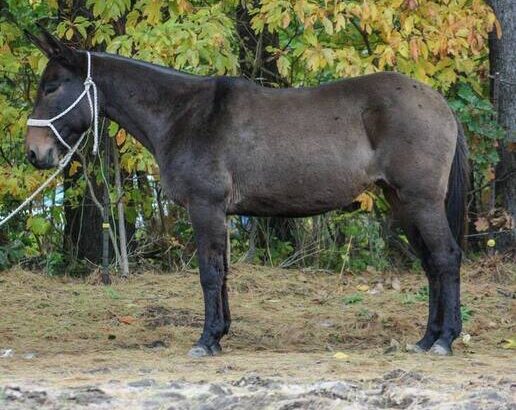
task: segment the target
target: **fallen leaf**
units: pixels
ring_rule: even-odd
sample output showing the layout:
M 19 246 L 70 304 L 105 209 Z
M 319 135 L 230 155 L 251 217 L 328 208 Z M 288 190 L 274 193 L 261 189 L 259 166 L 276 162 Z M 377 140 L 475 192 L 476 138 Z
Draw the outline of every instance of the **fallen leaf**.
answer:
M 361 285 L 356 286 L 356 289 L 362 292 L 367 292 L 369 290 L 369 286 L 365 284 L 361 284 Z
M 120 322 L 125 324 L 129 325 L 135 322 L 137 319 L 131 316 L 123 316 L 118 318 Z
M 489 228 L 489 223 L 486 217 L 479 217 L 474 223 L 476 231 L 479 232 L 487 231 Z
M 374 202 L 374 201 L 371 195 L 370 196 L 367 192 L 363 192 L 359 196 L 355 198 L 355 201 L 360 203 L 360 208 L 364 211 L 371 212 L 373 208 Z
M 121 129 L 116 135 L 116 142 L 118 146 L 120 146 L 125 142 L 126 138 L 126 134 L 125 130 Z
M 349 355 L 343 352 L 336 352 L 333 356 L 335 359 L 340 360 L 345 360 L 349 359 Z
M 506 344 L 502 345 L 502 348 L 507 349 L 513 350 L 516 349 L 516 337 L 514 338 L 506 339 L 501 342 Z

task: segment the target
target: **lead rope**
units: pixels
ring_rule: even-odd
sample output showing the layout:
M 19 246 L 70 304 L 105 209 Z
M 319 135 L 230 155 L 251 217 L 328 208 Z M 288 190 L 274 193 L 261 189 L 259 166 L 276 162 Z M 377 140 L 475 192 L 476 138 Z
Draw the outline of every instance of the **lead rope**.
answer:
M 58 168 L 49 178 L 20 205 L 6 217 L 0 221 L 0 227 L 9 221 L 13 217 L 18 213 L 25 207 L 39 194 L 55 179 L 69 163 L 74 153 L 76 152 L 86 133 L 83 133 L 80 138 L 78 142 L 74 145 L 62 159 L 59 164 Z
M 63 117 L 75 107 L 86 95 L 89 104 L 91 115 L 91 121 L 93 124 L 93 134 L 94 138 L 93 149 L 93 155 L 97 155 L 99 142 L 98 131 L 98 102 L 97 89 L 96 85 L 92 79 L 91 72 L 91 55 L 87 51 L 87 76 L 84 82 L 85 89 L 69 107 L 61 113 L 50 119 L 35 119 L 29 118 L 27 122 L 28 126 L 43 127 L 48 127 L 53 131 L 57 138 L 68 150 L 65 156 L 59 161 L 58 169 L 34 192 L 21 204 L 5 218 L 0 221 L 0 228 L 25 207 L 51 183 L 63 170 L 68 164 L 80 145 L 86 135 L 88 130 L 83 133 L 77 142 L 73 147 L 66 143 L 52 123 L 56 120 Z M 90 88 L 93 88 L 93 101 L 90 93 Z

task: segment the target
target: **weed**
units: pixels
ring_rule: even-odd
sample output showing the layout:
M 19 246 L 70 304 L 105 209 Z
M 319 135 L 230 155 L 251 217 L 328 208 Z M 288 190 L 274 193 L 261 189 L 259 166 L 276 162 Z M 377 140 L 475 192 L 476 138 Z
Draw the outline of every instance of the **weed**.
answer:
M 466 322 L 470 320 L 473 314 L 473 310 L 468 307 L 465 305 L 461 305 L 460 311 L 461 313 L 461 317 L 463 322 Z
M 120 295 L 116 290 L 111 287 L 106 287 L 105 290 L 106 295 L 111 299 L 116 300 L 121 298 Z
M 363 301 L 363 297 L 362 295 L 358 293 L 353 293 L 355 294 L 348 295 L 343 297 L 343 300 L 344 304 L 349 305 L 359 303 Z

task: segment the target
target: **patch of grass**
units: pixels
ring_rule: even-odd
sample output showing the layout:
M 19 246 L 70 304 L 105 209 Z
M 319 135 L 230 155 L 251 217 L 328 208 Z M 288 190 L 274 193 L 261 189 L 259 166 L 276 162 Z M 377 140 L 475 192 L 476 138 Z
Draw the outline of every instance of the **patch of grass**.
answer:
M 355 294 L 348 295 L 343 297 L 343 300 L 344 304 L 348 305 L 355 304 L 359 303 L 363 301 L 363 297 L 362 295 L 358 293 L 353 293 Z
M 428 302 L 429 298 L 429 291 L 428 286 L 421 286 L 418 291 L 415 295 L 415 299 L 418 301 L 423 302 Z
M 404 305 L 414 304 L 417 302 L 416 295 L 411 293 L 405 293 L 401 295 L 401 303 Z
M 473 310 L 468 307 L 465 305 L 461 305 L 460 309 L 462 321 L 464 322 L 468 322 L 471 318 L 473 315 Z
M 415 293 L 406 293 L 401 295 L 401 303 L 404 305 L 409 305 L 414 304 L 417 302 L 428 302 L 429 297 L 428 290 L 428 286 L 423 286 L 419 288 L 419 290 Z
M 120 299 L 120 295 L 116 290 L 109 286 L 108 286 L 104 288 L 106 295 L 110 298 L 114 300 Z
M 84 279 L 53 277 L 36 272 L 13 269 L 0 273 L 0 340 L 8 341 L 1 348 L 12 348 L 18 352 L 36 352 L 41 356 L 59 353 L 89 353 L 102 352 L 114 357 L 128 353 L 128 349 L 141 350 L 158 341 L 170 343 L 166 355 L 184 354 L 197 339 L 201 331 L 203 312 L 202 292 L 197 271 L 168 274 L 148 272 L 132 276 L 127 280 L 119 281 L 115 275 L 113 287 L 105 287 L 92 277 Z M 345 277 L 319 272 L 288 270 L 235 263 L 231 268 L 228 284 L 231 310 L 234 318 L 230 334 L 221 341 L 224 349 L 244 352 L 264 350 L 271 352 L 323 352 L 327 349 L 380 348 L 392 338 L 402 341 L 417 340 L 424 331 L 427 313 L 428 287 L 421 287 L 422 277 L 411 272 L 398 274 L 402 289 L 415 289 L 409 294 L 386 292 L 366 296 L 354 290 L 364 279 L 349 275 Z M 466 332 L 473 334 L 479 346 L 495 349 L 499 340 L 505 339 L 515 323 L 508 305 L 513 300 L 497 292 L 498 283 L 490 280 L 492 273 L 480 274 L 470 265 L 463 269 L 463 293 L 468 295 L 467 306 L 461 308 Z M 389 272 L 364 273 L 369 284 L 384 279 Z M 152 318 L 164 323 L 149 329 L 149 308 L 160 308 Z M 332 326 L 319 326 L 324 321 L 332 322 Z

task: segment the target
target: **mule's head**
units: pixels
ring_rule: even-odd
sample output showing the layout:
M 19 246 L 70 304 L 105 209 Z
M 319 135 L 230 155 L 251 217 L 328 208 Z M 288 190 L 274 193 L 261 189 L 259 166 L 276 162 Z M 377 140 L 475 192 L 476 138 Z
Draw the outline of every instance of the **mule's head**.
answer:
M 87 70 L 86 66 L 87 62 L 85 53 L 68 47 L 41 27 L 41 34 L 37 36 L 26 32 L 27 37 L 50 59 L 41 78 L 34 107 L 29 118 L 48 120 L 65 111 L 78 97 L 82 93 Z M 57 166 L 59 161 L 59 157 L 66 149 L 56 136 L 50 127 L 43 127 L 29 126 L 26 135 L 26 151 L 28 160 L 37 168 L 45 169 Z M 70 146 L 76 143 L 82 133 L 91 125 L 91 113 L 87 98 L 83 98 L 70 112 L 52 123 L 63 140 Z

